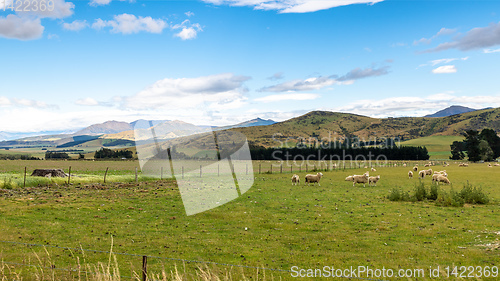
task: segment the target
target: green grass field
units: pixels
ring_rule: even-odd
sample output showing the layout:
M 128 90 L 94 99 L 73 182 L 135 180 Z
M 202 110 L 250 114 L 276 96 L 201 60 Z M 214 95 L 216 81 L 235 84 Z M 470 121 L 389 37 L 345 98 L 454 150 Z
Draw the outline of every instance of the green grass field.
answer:
M 451 155 L 450 149 L 450 145 L 455 141 L 461 141 L 465 138 L 457 136 L 431 136 L 427 137 L 423 137 L 411 140 L 401 142 L 401 145 L 408 146 L 424 146 L 428 149 L 429 153 L 430 159 L 434 160 L 439 159 L 448 160 Z
M 465 169 L 454 164 L 445 168 L 436 165 L 435 170 L 446 169 L 453 186 L 440 186 L 442 191 L 460 190 L 466 182 L 481 188 L 489 195 L 490 203 L 486 205 L 466 205 L 462 207 L 437 207 L 434 202 L 392 202 L 386 198 L 394 187 L 412 192 L 418 179 L 408 179 L 407 173 L 413 163 L 406 167 L 376 167 L 377 171 L 369 174 L 382 176 L 377 186 L 354 186 L 343 179 L 350 174 L 362 174 L 366 169 L 324 171 L 320 186 L 290 185 L 290 172 L 279 173 L 279 166 L 273 167 L 274 174 L 255 174 L 254 186 L 240 197 L 220 207 L 191 216 L 186 216 L 178 189 L 172 180 L 129 183 L 54 185 L 47 187 L 0 189 L 0 240 L 106 251 L 113 245 L 113 252 L 135 254 L 139 256 L 116 255 L 121 276 L 131 276 L 140 271 L 141 255 L 290 270 L 292 266 L 307 268 L 366 266 L 373 268 L 411 269 L 452 266 L 500 266 L 500 228 L 498 221 L 500 210 L 499 167 L 486 168 L 486 164 L 473 164 Z M 94 265 L 98 262 L 108 262 L 109 256 L 105 253 L 47 248 L 0 242 L 0 259 L 12 263 L 27 263 L 64 268 L 74 268 L 78 262 Z M 150 272 L 172 271 L 176 265 L 192 276 L 198 264 L 152 257 L 148 262 Z M 215 265 L 216 270 L 233 270 L 235 280 L 256 274 L 262 279 L 264 272 L 249 268 L 232 268 L 222 265 Z M 74 171 L 83 170 L 98 173 L 111 162 L 82 162 Z M 36 272 L 34 267 L 12 266 L 12 270 L 29 281 Z M 10 161 L 1 165 L 4 173 L 38 161 Z M 116 162 L 113 170 L 125 173 L 135 169 L 134 162 Z M 291 279 L 291 272 L 264 271 L 267 277 Z M 64 279 L 76 276 L 74 272 L 52 270 Z M 77 165 L 68 160 L 50 164 L 68 164 Z M 427 188 L 431 183 L 430 178 L 424 178 Z M 303 178 L 306 172 L 293 171 Z M 254 170 L 258 167 L 259 162 L 254 162 Z

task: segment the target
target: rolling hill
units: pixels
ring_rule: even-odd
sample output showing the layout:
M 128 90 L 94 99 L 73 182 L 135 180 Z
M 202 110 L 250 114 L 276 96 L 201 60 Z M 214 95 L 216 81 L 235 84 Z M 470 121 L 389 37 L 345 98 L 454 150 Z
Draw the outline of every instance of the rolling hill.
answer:
M 294 145 L 299 137 L 304 138 L 314 137 L 318 139 L 334 140 L 345 136 L 357 136 L 366 140 L 373 140 L 374 138 L 397 137 L 404 141 L 430 136 L 461 136 L 464 131 L 468 129 L 480 130 L 484 128 L 491 128 L 500 133 L 500 108 L 494 108 L 474 111 L 450 116 L 433 118 L 423 117 L 408 117 L 379 119 L 354 114 L 320 111 L 314 111 L 298 117 L 282 122 L 266 126 L 239 128 L 231 129 L 243 133 L 252 144 L 268 147 L 287 145 Z
M 475 111 L 477 110 L 472 108 L 462 106 L 458 106 L 454 105 L 439 111 L 433 114 L 427 115 L 423 117 L 444 117 L 459 114 Z

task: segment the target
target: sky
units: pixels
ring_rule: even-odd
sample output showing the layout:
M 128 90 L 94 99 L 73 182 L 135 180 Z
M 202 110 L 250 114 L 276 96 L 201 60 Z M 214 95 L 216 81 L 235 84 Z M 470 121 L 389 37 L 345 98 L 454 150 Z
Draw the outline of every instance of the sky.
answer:
M 259 117 L 281 121 L 315 110 L 323 110 L 353 113 L 377 118 L 426 115 L 452 105 L 476 108 L 500 107 L 500 1 L 478 1 L 342 0 L 238 0 L 130 1 L 108 0 L 74 1 L 61 0 L 39 1 L 0 0 L 0 132 L 30 132 L 71 130 L 110 120 L 131 122 L 138 119 L 180 120 L 198 125 L 229 125 Z

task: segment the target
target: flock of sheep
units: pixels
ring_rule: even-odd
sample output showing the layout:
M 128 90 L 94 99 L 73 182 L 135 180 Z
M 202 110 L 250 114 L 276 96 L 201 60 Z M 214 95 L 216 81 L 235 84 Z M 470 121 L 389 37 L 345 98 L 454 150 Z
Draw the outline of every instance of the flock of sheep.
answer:
M 432 168 L 421 170 L 418 169 L 418 164 L 415 164 L 412 170 L 408 171 L 408 178 L 412 180 L 414 173 L 418 172 L 419 179 L 423 179 L 427 176 L 431 176 L 432 182 L 437 184 L 440 183 L 449 184 L 451 183 L 448 177 L 446 170 L 438 171 L 433 172 Z M 380 179 L 380 175 L 376 176 L 370 176 L 368 171 L 361 175 L 351 175 L 345 178 L 345 181 L 352 181 L 354 187 L 356 183 L 357 184 L 361 184 L 365 187 L 366 183 L 370 185 L 376 185 Z M 314 183 L 312 184 L 319 183 L 323 175 L 320 171 L 316 174 L 307 174 L 305 177 L 305 184 Z M 294 174 L 291 179 L 292 185 L 296 185 L 300 183 L 300 177 L 296 174 Z M 461 163 L 457 166 L 462 167 L 468 167 L 468 163 Z M 424 167 L 429 167 L 434 165 L 430 162 L 426 164 L 425 163 Z M 443 167 L 450 166 L 446 162 Z M 371 168 L 372 173 L 377 169 Z M 497 162 L 494 166 L 500 166 Z M 492 165 L 488 163 L 488 167 L 492 167 Z M 406 164 L 403 165 L 406 167 Z

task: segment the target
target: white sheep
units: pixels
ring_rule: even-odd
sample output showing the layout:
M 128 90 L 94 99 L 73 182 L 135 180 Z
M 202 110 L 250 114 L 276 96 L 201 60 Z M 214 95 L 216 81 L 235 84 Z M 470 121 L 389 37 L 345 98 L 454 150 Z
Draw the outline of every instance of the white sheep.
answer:
M 371 171 L 375 172 L 376 170 L 376 169 L 372 167 L 371 170 Z
M 305 184 L 306 182 L 309 186 L 309 183 L 315 183 L 317 182 L 320 187 L 320 183 L 319 182 L 321 178 L 324 175 L 320 172 L 319 171 L 316 175 L 308 174 L 305 177 Z
M 366 173 L 362 175 L 353 175 L 353 185 L 354 187 L 356 183 L 362 183 L 365 188 L 365 184 L 369 182 L 369 177 L 368 173 Z
M 496 163 L 495 162 L 494 166 L 500 166 L 500 164 Z
M 419 173 L 419 178 L 423 179 L 424 178 L 426 174 L 425 170 L 421 170 Z
M 351 175 L 347 177 L 346 176 L 345 181 L 351 181 L 352 183 L 353 179 L 353 176 Z
M 424 170 L 426 174 L 427 175 L 431 175 L 431 177 L 433 173 L 432 169 L 427 169 L 429 170 Z
M 404 162 L 403 167 L 406 167 L 406 163 L 405 164 Z
M 292 183 L 292 185 L 296 185 L 300 183 L 300 179 L 298 175 L 296 174 L 294 174 L 291 179 Z
M 432 182 L 434 182 L 438 183 L 438 177 L 443 175 L 441 174 L 436 172 L 436 173 L 433 174 L 432 178 Z
M 413 173 L 414 172 L 410 171 L 409 170 L 408 175 L 409 178 L 413 178 Z
M 450 182 L 448 178 L 443 175 L 439 175 L 437 178 L 437 181 L 440 182 L 447 184 L 450 184 Z
M 379 175 L 375 177 L 369 177 L 369 186 L 371 186 L 372 182 L 376 187 L 376 184 L 380 178 L 380 175 Z
M 415 172 L 418 171 L 418 167 L 416 164 L 413 168 L 413 169 Z

